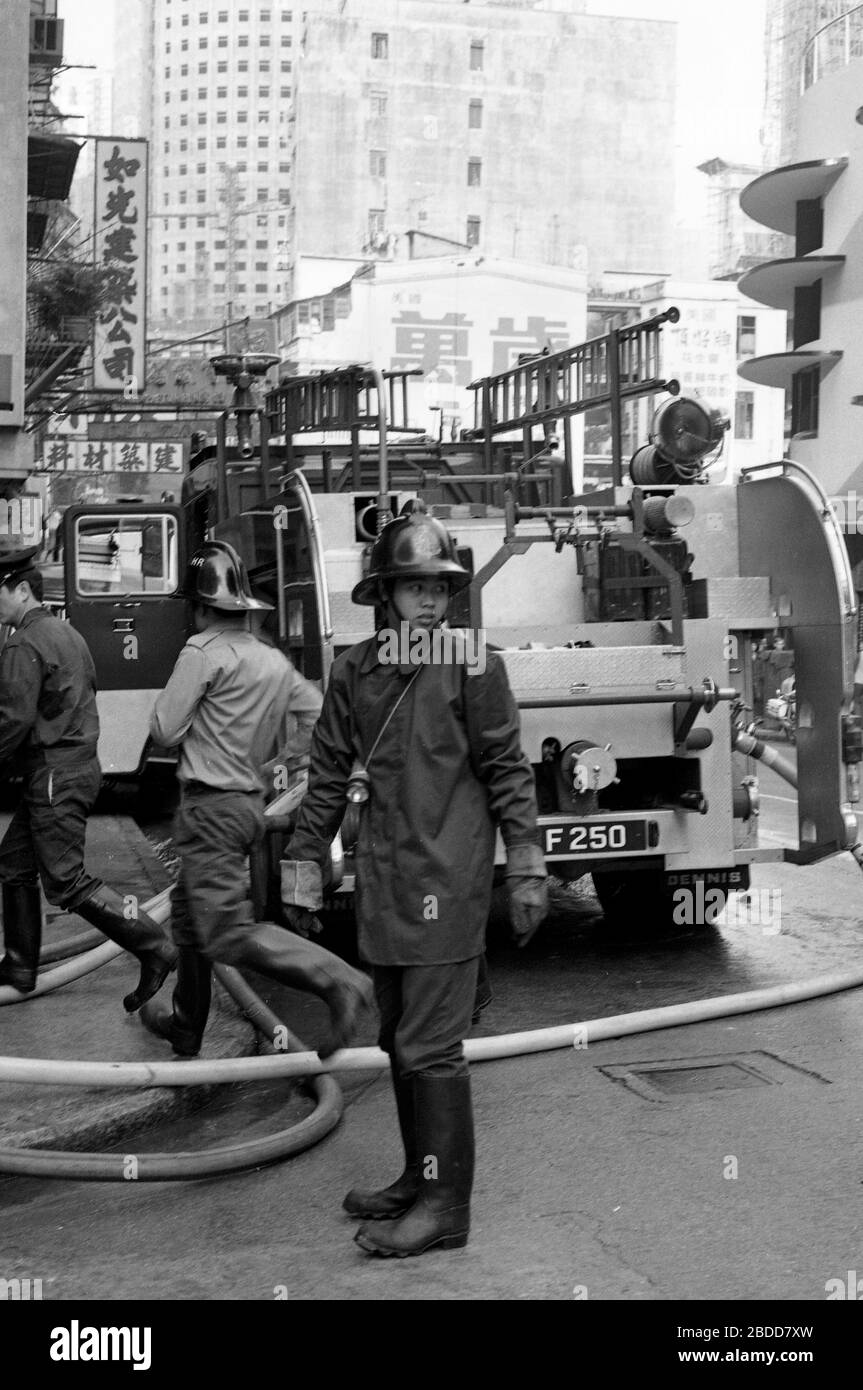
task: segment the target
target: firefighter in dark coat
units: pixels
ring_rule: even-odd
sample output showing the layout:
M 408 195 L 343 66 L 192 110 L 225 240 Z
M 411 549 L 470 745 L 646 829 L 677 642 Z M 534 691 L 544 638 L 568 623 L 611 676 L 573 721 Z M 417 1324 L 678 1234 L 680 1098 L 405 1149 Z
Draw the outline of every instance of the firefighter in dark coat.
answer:
M 361 808 L 356 860 L 356 903 L 360 956 L 372 965 L 381 1022 L 379 1044 L 390 1058 L 406 1167 L 396 1182 L 381 1191 L 350 1191 L 343 1206 L 353 1216 L 371 1218 L 356 1235 L 361 1248 L 373 1254 L 404 1256 L 467 1244 L 474 1152 L 470 1081 L 461 1043 L 470 1027 L 492 889 L 495 829 L 503 833 L 514 934 L 525 945 L 546 914 L 546 870 L 537 839 L 534 777 L 520 746 L 518 715 L 501 658 L 479 647 L 474 665 L 467 664 L 467 641 L 452 636 L 447 659 L 394 664 L 384 639 L 405 628 L 428 639 L 443 621 L 451 595 L 471 582 L 442 523 L 416 512 L 388 524 L 374 545 L 370 573 L 353 591 L 354 602 L 385 605 L 387 626 L 336 660 L 312 744 L 309 786 L 282 868 L 282 896 L 289 916 L 302 931 L 303 916 L 321 906 L 324 867 L 348 797 L 368 796 Z
M 133 1013 L 158 990 L 176 962 L 176 952 L 161 927 L 142 910 L 129 917 L 129 901 L 87 871 L 84 861 L 86 823 L 102 782 L 97 750 L 99 732 L 93 660 L 85 641 L 71 625 L 54 617 L 42 605 L 42 575 L 33 563 L 36 546 L 0 559 L 0 622 L 15 628 L 0 652 L 0 765 L 8 763 L 23 777 L 23 794 L 0 846 L 0 856 L 5 954 L 0 964 L 0 983 L 26 993 L 35 989 L 41 942 L 42 922 L 39 878 L 48 902 L 80 915 L 137 958 L 141 967 L 139 986 L 123 999 L 126 1010 Z

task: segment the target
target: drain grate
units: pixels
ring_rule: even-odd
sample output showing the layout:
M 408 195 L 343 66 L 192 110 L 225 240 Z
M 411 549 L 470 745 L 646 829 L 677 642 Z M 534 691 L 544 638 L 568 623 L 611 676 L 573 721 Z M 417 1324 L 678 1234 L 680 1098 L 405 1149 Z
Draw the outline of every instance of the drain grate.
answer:
M 626 1063 L 598 1067 L 600 1072 L 645 1099 L 656 1102 L 688 1096 L 698 1096 L 730 1090 L 750 1089 L 761 1086 L 806 1081 L 829 1084 L 828 1080 L 816 1073 L 796 1066 L 765 1052 Z

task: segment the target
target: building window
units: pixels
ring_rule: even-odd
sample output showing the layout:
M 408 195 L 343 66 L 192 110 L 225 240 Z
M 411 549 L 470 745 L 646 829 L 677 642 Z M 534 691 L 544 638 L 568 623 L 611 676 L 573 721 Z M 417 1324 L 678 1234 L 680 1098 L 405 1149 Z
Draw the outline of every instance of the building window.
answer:
M 198 88 L 197 92 L 198 100 L 202 101 L 207 99 L 208 91 L 206 87 Z
M 269 137 L 266 135 L 257 137 L 257 144 L 259 148 L 268 148 L 269 144 Z
M 291 166 L 289 161 L 283 161 L 278 164 L 279 173 L 285 174 L 289 173 Z
M 206 137 L 197 137 L 197 149 L 200 150 L 206 149 L 207 145 Z
M 237 147 L 243 149 L 247 148 L 248 144 L 248 138 L 245 136 L 241 136 L 236 139 Z
M 735 407 L 734 438 L 742 440 L 751 440 L 754 436 L 754 393 L 749 391 L 738 391 L 735 397 Z
M 226 136 L 218 136 L 216 142 L 217 149 L 225 149 L 227 144 Z
M 791 434 L 817 434 L 820 380 L 820 365 L 797 371 L 792 378 L 792 403 Z
M 822 282 L 819 278 L 812 285 L 795 287 L 794 294 L 792 344 L 794 349 L 817 340 L 821 334 L 821 296 Z
M 187 220 L 185 217 L 181 217 L 178 224 L 180 229 L 185 231 Z
M 208 69 L 208 65 L 206 61 L 204 62 L 199 62 L 198 67 L 198 71 L 199 75 L 203 75 L 207 74 Z
M 179 123 L 182 128 L 188 126 L 188 115 L 184 113 L 180 117 Z
M 388 33 L 373 33 L 371 37 L 371 55 L 373 59 L 388 59 Z M 283 36 L 283 46 L 284 44 L 284 37 L 288 36 Z
M 282 61 L 280 66 L 282 72 L 292 72 L 292 63 L 289 59 L 285 61 Z
M 265 250 L 269 249 L 269 242 L 265 239 L 260 239 L 255 241 L 255 248 L 259 250 Z M 256 263 L 256 268 L 261 269 L 266 269 L 266 264 Z
M 259 60 L 259 72 L 264 73 L 269 73 L 271 69 L 271 64 L 268 59 Z
M 223 271 L 226 267 L 226 263 L 223 261 L 214 262 L 214 271 Z
M 479 244 L 481 223 L 479 217 L 467 217 L 466 239 L 468 246 L 475 246 Z
M 209 15 L 207 11 L 201 11 L 198 16 L 199 23 L 204 24 L 208 22 Z
M 181 190 L 178 196 L 178 200 L 181 205 L 184 205 L 187 201 L 187 193 L 185 190 Z
M 248 60 L 239 60 L 237 66 L 237 71 L 243 73 L 247 73 L 249 69 L 249 64 Z
M 481 183 L 481 178 L 482 160 L 473 158 L 468 160 L 467 171 L 467 184 L 471 187 L 479 187 Z
M 270 87 L 259 87 L 258 92 L 258 99 L 268 99 L 270 95 Z
M 292 11 L 287 11 L 283 10 L 281 13 L 281 20 L 286 23 L 291 22 L 292 18 Z
M 229 16 L 228 11 L 219 11 L 217 18 L 219 23 L 227 23 Z
M 383 236 L 385 227 L 385 210 L 381 209 L 370 209 L 368 213 L 368 230 L 370 239 Z
M 482 70 L 484 66 L 484 42 L 481 40 L 472 40 L 470 46 L 470 68 L 473 70 Z
M 217 46 L 221 48 L 228 48 L 228 39 L 227 35 L 219 35 L 217 41 Z
M 205 162 L 199 162 L 196 166 L 196 172 L 199 174 L 206 174 L 207 166 Z
M 256 283 L 255 288 L 255 294 L 267 294 L 267 283 Z
M 386 177 L 386 151 L 378 150 L 373 149 L 369 151 L 370 167 L 370 173 L 372 177 L 377 177 L 382 178 Z
M 270 46 L 270 36 L 266 34 L 260 34 L 258 38 L 258 43 L 260 47 L 265 47 Z
M 186 266 L 184 262 L 176 264 L 176 272 L 179 274 L 183 274 L 186 270 Z
M 280 89 L 280 97 L 283 99 L 289 99 L 291 95 L 291 88 L 288 86 L 281 86 Z
M 178 172 L 179 176 L 184 177 L 187 173 L 187 166 L 185 163 L 181 163 L 178 167 Z M 165 174 L 168 175 L 168 171 L 166 168 Z
M 260 12 L 259 18 L 260 22 L 269 23 L 271 19 L 271 13 L 268 9 Z
M 257 171 L 260 173 L 267 173 L 269 167 L 267 161 L 259 161 L 257 167 Z
M 269 121 L 270 115 L 269 111 L 259 111 L 258 116 L 258 123 L 268 123 Z
M 243 23 L 248 22 L 249 18 L 249 10 L 240 10 L 238 16 L 239 22 Z
M 292 37 L 289 35 L 282 35 L 281 40 L 281 47 L 292 47 Z M 387 57 L 386 51 L 382 54 L 378 55 L 373 54 L 373 56 Z M 378 36 L 383 38 L 386 46 L 386 35 Z
M 226 84 L 218 86 L 216 91 L 217 99 L 227 99 L 228 91 Z
M 222 74 L 227 73 L 228 68 L 228 64 L 226 60 L 222 60 L 217 63 L 217 73 Z
M 180 46 L 180 52 L 187 52 L 189 47 L 189 43 L 187 39 L 182 39 Z
M 477 129 L 482 127 L 482 118 L 483 104 L 481 100 L 471 100 L 469 104 L 468 121 L 469 128 Z
M 248 35 L 238 35 L 238 47 L 249 47 L 249 39 Z
M 184 14 L 181 18 L 181 27 L 188 27 L 189 23 L 189 18 L 188 14 Z
M 388 93 L 385 91 L 372 91 L 370 99 L 371 109 L 371 114 L 373 118 L 384 118 L 387 114 L 387 107 Z
M 285 189 L 280 189 L 278 195 L 278 200 L 281 205 L 290 205 L 290 191 Z M 284 219 L 279 217 L 279 225 L 284 225 Z
M 183 88 L 180 92 L 180 101 L 188 101 L 188 90 Z M 170 95 L 166 93 L 166 98 Z
M 824 242 L 823 223 L 823 200 L 819 197 L 811 200 L 799 200 L 796 205 L 795 216 L 795 256 L 800 257 L 822 248 Z
M 257 202 L 266 202 L 268 198 L 268 192 L 267 188 L 258 188 L 257 193 Z
M 237 88 L 237 94 L 238 98 L 244 98 L 248 97 L 248 85 L 242 85 Z
M 739 315 L 737 319 L 737 359 L 755 355 L 756 351 L 756 316 Z
M 237 118 L 237 123 L 248 123 L 248 112 L 245 110 L 241 110 L 237 112 L 236 120 Z
M 205 37 L 199 39 L 198 43 L 199 49 L 206 49 L 208 46 L 208 39 Z
M 227 123 L 227 113 L 223 111 L 222 112 L 218 112 L 216 117 L 217 123 L 223 124 Z
M 206 218 L 199 217 L 195 219 L 197 228 L 201 229 L 205 228 L 206 224 Z
M 179 241 L 176 248 L 178 252 L 185 252 L 187 243 L 184 241 Z

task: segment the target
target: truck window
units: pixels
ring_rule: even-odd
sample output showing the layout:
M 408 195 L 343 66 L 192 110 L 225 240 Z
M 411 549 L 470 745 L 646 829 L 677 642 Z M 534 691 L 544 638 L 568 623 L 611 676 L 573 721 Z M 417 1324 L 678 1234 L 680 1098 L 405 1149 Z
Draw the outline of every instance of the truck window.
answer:
M 84 595 L 130 596 L 146 594 L 164 596 L 176 592 L 178 556 L 176 518 L 167 515 L 101 516 L 76 519 L 75 552 L 75 592 Z

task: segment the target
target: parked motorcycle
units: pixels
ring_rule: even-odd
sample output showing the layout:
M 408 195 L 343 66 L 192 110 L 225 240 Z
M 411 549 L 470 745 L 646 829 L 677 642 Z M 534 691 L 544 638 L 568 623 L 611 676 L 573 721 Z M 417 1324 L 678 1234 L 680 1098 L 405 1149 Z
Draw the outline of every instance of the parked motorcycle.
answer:
M 797 709 L 795 676 L 784 678 L 775 696 L 767 700 L 765 706 L 765 717 L 775 721 L 790 743 L 794 744 L 796 740 L 796 729 Z

